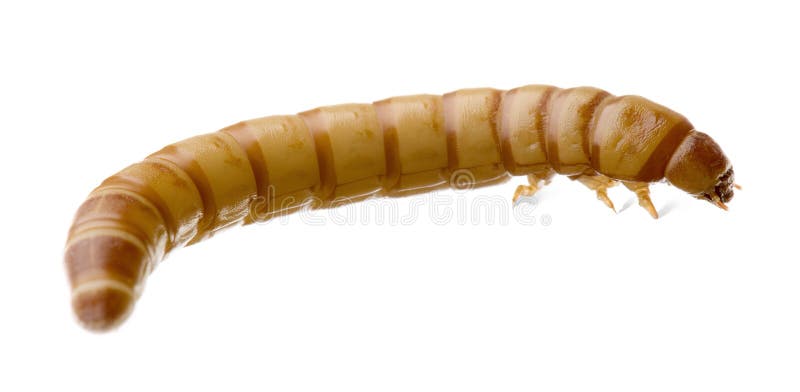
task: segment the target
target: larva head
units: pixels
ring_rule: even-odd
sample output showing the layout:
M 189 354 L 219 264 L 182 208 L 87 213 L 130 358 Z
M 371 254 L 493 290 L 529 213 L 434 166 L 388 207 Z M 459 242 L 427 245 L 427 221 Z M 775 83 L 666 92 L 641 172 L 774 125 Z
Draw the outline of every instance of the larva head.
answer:
M 700 132 L 691 132 L 681 143 L 671 158 L 666 168 L 665 177 L 673 185 L 691 194 L 697 198 L 706 200 L 721 208 L 726 209 L 725 203 L 732 199 L 735 187 L 733 169 L 728 159 L 724 154 L 718 144 L 707 134 Z

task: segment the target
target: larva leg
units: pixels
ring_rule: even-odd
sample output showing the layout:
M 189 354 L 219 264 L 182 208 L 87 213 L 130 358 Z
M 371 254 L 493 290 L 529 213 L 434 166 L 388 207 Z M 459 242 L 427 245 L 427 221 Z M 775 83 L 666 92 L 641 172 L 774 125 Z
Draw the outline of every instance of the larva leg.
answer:
M 529 197 L 534 195 L 539 189 L 539 183 L 544 180 L 544 186 L 550 183 L 554 175 L 556 174 L 554 170 L 550 168 L 546 168 L 530 173 L 527 177 L 529 185 L 519 185 L 516 190 L 513 197 L 513 202 L 516 202 L 520 197 L 524 196 Z
M 639 203 L 639 205 L 646 209 L 654 219 L 658 219 L 658 214 L 650 198 L 649 191 L 649 183 L 645 182 L 629 182 L 625 181 L 624 184 L 627 188 L 636 193 Z
M 570 179 L 578 181 L 590 189 L 596 192 L 597 198 L 614 211 L 616 212 L 613 202 L 607 195 L 607 189 L 616 185 L 617 185 L 617 181 L 614 180 L 601 174 L 580 174 L 578 175 L 569 176 Z

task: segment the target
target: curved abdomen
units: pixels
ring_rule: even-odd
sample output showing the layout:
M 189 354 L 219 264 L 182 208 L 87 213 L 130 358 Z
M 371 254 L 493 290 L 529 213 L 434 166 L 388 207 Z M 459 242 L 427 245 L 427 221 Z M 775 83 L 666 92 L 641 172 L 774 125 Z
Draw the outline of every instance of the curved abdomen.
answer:
M 602 90 L 584 87 L 563 90 L 552 86 L 532 85 L 505 91 L 485 88 L 460 90 L 443 95 L 419 95 L 390 98 L 370 104 L 351 104 L 323 107 L 295 115 L 265 117 L 241 122 L 218 132 L 197 136 L 168 146 L 105 180 L 78 210 L 67 242 L 65 260 L 73 292 L 73 305 L 80 320 L 91 329 L 107 329 L 123 319 L 130 309 L 148 273 L 170 250 L 205 239 L 224 227 L 268 219 L 276 214 L 288 213 L 312 202 L 317 207 L 357 200 L 376 194 L 400 196 L 447 187 L 452 173 L 466 170 L 475 185 L 493 184 L 518 175 L 550 170 L 569 175 L 597 172 L 613 178 L 632 181 L 653 181 L 664 177 L 664 166 L 683 137 L 691 131 L 691 126 L 681 115 L 637 96 L 615 97 Z

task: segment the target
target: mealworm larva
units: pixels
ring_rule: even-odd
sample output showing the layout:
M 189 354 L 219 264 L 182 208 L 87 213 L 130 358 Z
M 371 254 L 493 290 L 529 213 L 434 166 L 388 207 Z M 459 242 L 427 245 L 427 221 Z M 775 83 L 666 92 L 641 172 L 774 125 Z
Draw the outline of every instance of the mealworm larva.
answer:
M 120 324 L 131 311 L 147 275 L 171 250 L 195 243 L 228 226 L 261 221 L 305 207 L 311 199 L 324 201 L 312 208 L 327 207 L 332 200 L 356 201 L 375 195 L 402 196 L 462 184 L 448 181 L 454 173 L 469 172 L 468 180 L 478 186 L 502 182 L 514 175 L 527 175 L 528 185 L 519 185 L 513 199 L 532 195 L 557 172 L 590 187 L 607 207 L 614 208 L 606 190 L 620 182 L 636 194 L 640 203 L 655 219 L 658 215 L 649 196 L 649 183 L 664 180 L 694 196 L 724 208 L 733 195 L 733 170 L 726 156 L 709 136 L 696 130 L 684 116 L 639 96 L 616 96 L 592 87 L 564 89 L 543 85 L 530 85 L 506 91 L 484 88 L 459 90 L 442 95 L 397 96 L 370 104 L 347 104 L 323 107 L 293 115 L 273 116 L 244 121 L 216 132 L 193 137 L 170 145 L 104 180 L 78 209 L 66 243 L 65 263 L 72 290 L 72 305 L 79 322 L 90 330 L 107 330 Z

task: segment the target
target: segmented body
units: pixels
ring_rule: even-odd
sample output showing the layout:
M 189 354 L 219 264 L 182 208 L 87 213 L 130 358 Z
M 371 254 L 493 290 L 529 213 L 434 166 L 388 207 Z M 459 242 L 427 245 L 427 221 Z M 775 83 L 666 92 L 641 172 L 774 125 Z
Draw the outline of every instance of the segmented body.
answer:
M 677 150 L 694 131 L 690 123 L 678 113 L 635 95 L 618 97 L 592 87 L 561 89 L 552 86 L 532 85 L 505 91 L 485 88 L 460 90 L 443 95 L 419 95 L 390 98 L 370 104 L 351 104 L 323 107 L 295 115 L 273 116 L 241 122 L 220 131 L 174 143 L 105 180 L 78 210 L 67 241 L 65 261 L 73 291 L 73 306 L 82 324 L 93 329 L 108 329 L 126 317 L 149 271 L 172 250 L 201 240 L 226 227 L 261 220 L 298 209 L 312 200 L 357 200 L 372 195 L 401 196 L 450 186 L 448 180 L 455 171 L 467 170 L 477 186 L 498 183 L 516 175 L 529 175 L 533 184 L 521 188 L 521 194 L 532 194 L 538 180 L 548 178 L 553 172 L 577 178 L 600 194 L 616 180 L 623 180 L 640 194 L 646 183 L 663 179 Z

